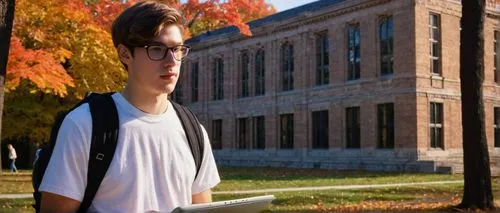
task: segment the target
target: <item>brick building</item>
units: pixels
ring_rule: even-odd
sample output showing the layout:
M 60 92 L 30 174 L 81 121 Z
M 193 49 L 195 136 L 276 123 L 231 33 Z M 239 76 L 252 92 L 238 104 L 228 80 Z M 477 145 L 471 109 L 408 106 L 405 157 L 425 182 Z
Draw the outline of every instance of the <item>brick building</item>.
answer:
M 193 48 L 188 58 L 183 63 L 181 80 L 173 98 L 186 104 L 198 114 L 210 137 L 218 163 L 222 165 L 279 166 L 319 168 L 383 170 L 388 171 L 443 171 L 462 172 L 462 139 L 459 58 L 459 37 L 461 6 L 459 0 L 322 0 L 272 15 L 249 23 L 253 33 L 252 37 L 241 36 L 235 27 L 214 30 L 187 41 Z M 494 171 L 500 164 L 500 79 L 497 47 L 500 34 L 500 9 L 489 3 L 485 27 L 485 70 L 484 93 L 487 141 Z

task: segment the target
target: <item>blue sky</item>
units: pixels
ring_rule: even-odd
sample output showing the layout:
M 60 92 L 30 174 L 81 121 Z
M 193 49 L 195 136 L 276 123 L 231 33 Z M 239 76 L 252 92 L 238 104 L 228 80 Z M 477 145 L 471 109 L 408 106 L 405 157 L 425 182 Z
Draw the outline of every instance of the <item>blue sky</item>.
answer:
M 280 12 L 289 9 L 306 4 L 311 2 L 318 1 L 316 0 L 266 0 L 266 2 L 271 3 L 275 6 L 278 12 Z M 186 0 L 181 0 L 182 3 L 186 2 Z
M 268 2 L 272 4 L 276 7 L 277 11 L 280 12 L 289 9 L 299 6 L 316 1 L 318 0 L 266 0 L 266 2 Z

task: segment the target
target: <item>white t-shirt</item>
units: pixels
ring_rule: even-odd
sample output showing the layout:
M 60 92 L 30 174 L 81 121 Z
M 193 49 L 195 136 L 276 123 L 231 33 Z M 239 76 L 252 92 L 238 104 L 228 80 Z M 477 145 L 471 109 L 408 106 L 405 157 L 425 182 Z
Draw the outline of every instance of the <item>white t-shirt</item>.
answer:
M 217 185 L 220 181 L 219 176 L 206 131 L 202 126 L 205 144 L 202 164 L 198 175 L 195 181 L 196 167 L 182 125 L 170 102 L 165 113 L 158 115 L 153 115 L 142 112 L 129 103 L 119 92 L 112 95 L 117 107 L 120 125 L 117 148 L 114 157 L 89 210 L 91 212 L 171 212 L 175 207 L 187 205 L 192 203 L 192 195 L 205 191 Z M 59 131 L 55 148 L 39 190 L 64 196 L 82 202 L 87 182 L 87 175 L 92 121 L 88 104 L 84 104 L 68 114 L 64 120 Z
M 15 149 L 13 147 L 9 149 L 9 159 L 14 160 L 18 157 L 17 156 Z

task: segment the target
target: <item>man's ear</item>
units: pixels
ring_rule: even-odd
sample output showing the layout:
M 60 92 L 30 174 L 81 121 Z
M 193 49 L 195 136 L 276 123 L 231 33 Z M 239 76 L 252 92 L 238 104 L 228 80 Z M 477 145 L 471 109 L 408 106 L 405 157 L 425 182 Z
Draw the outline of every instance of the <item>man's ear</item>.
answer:
M 125 64 L 129 64 L 132 59 L 132 55 L 130 51 L 127 47 L 122 44 L 119 44 L 117 48 L 118 54 L 121 62 Z

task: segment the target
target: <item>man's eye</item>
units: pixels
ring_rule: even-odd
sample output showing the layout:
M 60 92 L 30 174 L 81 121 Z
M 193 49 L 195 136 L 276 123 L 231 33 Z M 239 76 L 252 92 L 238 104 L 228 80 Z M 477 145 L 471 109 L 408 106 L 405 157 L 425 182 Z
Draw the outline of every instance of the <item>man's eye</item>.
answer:
M 149 51 L 153 52 L 157 52 L 160 53 L 165 51 L 165 48 L 161 46 L 151 46 L 149 49 Z
M 184 49 L 183 48 L 182 46 L 176 46 L 178 47 L 174 47 L 173 50 L 175 52 L 180 52 Z

